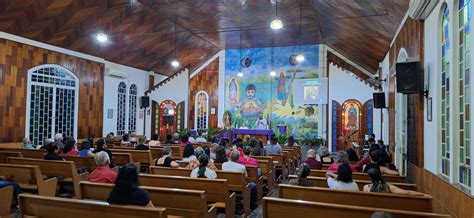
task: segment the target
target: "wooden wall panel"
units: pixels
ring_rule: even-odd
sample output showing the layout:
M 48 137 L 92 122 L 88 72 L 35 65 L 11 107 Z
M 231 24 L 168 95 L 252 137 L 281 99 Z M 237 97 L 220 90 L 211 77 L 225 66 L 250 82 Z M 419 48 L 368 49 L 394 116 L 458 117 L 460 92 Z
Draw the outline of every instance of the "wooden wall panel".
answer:
M 219 59 L 217 58 L 212 62 L 200 72 L 192 78 L 190 79 L 189 86 L 189 121 L 188 126 L 191 130 L 195 128 L 194 124 L 195 104 L 195 95 L 200 91 L 204 91 L 208 92 L 210 105 L 208 106 L 210 111 L 212 107 L 216 109 L 214 116 L 209 113 L 209 128 L 216 128 L 218 124 L 218 92 L 219 70 Z
M 104 64 L 100 63 L 32 46 L 4 39 L 0 39 L 0 127 L 1 131 L 0 136 L 0 143 L 13 142 L 18 142 L 25 136 L 26 108 L 27 73 L 29 69 L 39 65 L 48 64 L 55 64 L 60 65 L 70 70 L 80 78 L 79 89 L 78 138 L 95 137 L 102 136 L 103 116 Z
M 390 67 L 392 72 L 394 70 L 398 55 L 401 49 L 404 48 L 408 55 L 409 61 L 421 61 L 421 66 L 424 66 L 423 62 L 424 56 L 423 52 L 424 24 L 422 21 L 416 21 L 410 18 L 408 18 L 402 28 L 389 51 Z M 414 117 L 415 129 L 417 137 L 414 144 L 408 145 L 408 149 L 412 149 L 412 153 L 416 153 L 417 166 L 423 167 L 423 163 L 424 127 L 423 123 L 424 119 L 423 113 L 424 109 L 424 98 L 422 94 L 416 94 L 414 102 L 414 106 L 416 109 Z M 394 112 L 397 107 L 394 100 L 396 89 L 396 78 L 389 78 L 390 85 L 389 98 L 390 115 L 389 113 L 390 127 L 389 132 L 390 138 L 389 142 L 392 148 L 395 141 L 395 114 Z
M 415 183 L 420 191 L 430 195 L 433 197 L 432 204 L 432 208 L 433 212 L 438 213 L 448 214 L 455 218 L 463 218 L 474 217 L 474 209 L 473 205 L 474 199 L 437 176 L 426 170 L 409 163 L 408 165 L 408 169 L 410 176 L 410 182 Z

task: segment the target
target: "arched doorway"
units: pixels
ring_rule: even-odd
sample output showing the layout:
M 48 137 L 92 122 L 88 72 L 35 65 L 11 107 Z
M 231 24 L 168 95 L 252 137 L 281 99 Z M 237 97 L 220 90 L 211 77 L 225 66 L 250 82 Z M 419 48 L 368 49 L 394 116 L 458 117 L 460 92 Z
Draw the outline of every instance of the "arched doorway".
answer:
M 177 115 L 176 103 L 170 100 L 166 100 L 161 103 L 159 109 L 160 107 L 159 116 L 159 132 L 160 138 L 166 140 L 166 135 L 175 133 L 177 130 L 176 114 Z

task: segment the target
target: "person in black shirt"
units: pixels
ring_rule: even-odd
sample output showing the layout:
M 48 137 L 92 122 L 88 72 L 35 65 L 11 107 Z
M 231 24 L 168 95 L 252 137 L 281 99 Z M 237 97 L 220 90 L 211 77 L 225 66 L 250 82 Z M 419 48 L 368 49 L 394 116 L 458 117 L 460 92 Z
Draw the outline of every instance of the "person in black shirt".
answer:
M 139 138 L 138 144 L 135 148 L 135 150 L 149 150 L 149 147 L 145 145 L 145 139 L 147 139 L 143 136 Z
M 169 144 L 175 144 L 177 143 L 173 140 L 173 136 L 169 134 L 166 136 L 166 143 Z
M 113 188 L 108 197 L 107 202 L 111 204 L 130 205 L 136 205 L 141 206 L 154 207 L 149 197 L 148 193 L 144 190 L 139 188 L 138 179 L 138 173 L 135 164 L 129 163 L 120 169 L 116 179 L 114 188 Z
M 60 156 L 58 155 L 59 149 L 57 145 L 53 142 L 51 142 L 46 145 L 47 154 L 44 156 L 44 160 L 59 160 L 64 161 L 64 159 Z
M 97 141 L 96 148 L 92 153 L 97 153 L 101 151 L 103 151 L 107 153 L 109 157 L 109 161 L 110 161 L 109 167 L 112 168 L 115 166 L 113 162 L 113 156 L 112 152 L 108 149 L 107 148 L 106 141 L 104 139 L 100 139 Z

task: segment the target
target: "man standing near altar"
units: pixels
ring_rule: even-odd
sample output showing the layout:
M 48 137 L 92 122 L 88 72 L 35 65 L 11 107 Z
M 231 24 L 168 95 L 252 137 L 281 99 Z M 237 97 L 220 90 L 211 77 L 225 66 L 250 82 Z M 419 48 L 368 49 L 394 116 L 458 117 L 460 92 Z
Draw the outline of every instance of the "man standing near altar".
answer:
M 264 117 L 263 119 L 263 113 L 259 113 L 259 117 L 256 122 L 255 127 L 255 129 L 261 130 L 265 130 L 267 129 L 267 125 L 268 125 L 267 121 Z

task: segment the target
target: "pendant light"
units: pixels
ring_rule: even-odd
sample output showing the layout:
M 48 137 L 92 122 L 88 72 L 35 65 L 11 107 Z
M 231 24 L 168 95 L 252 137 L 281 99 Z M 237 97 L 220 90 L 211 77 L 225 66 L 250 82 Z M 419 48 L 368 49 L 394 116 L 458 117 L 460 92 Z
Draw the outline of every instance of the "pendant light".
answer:
M 299 49 L 299 53 L 296 57 L 296 61 L 300 63 L 304 61 L 305 59 L 304 53 L 303 55 L 301 48 L 302 46 L 302 3 L 300 0 L 300 21 L 299 19 L 300 25 L 300 40 Z
M 178 62 L 176 53 L 177 49 L 177 28 L 176 30 L 177 22 L 177 5 L 175 5 L 175 9 L 174 26 L 174 59 L 171 63 L 172 66 L 176 68 L 180 66 L 180 63 Z
M 237 74 L 238 77 L 243 77 L 244 75 L 243 71 L 242 70 L 242 62 L 241 64 L 242 58 L 242 41 L 241 36 L 242 38 L 241 32 L 239 32 L 239 72 Z
M 282 28 L 283 28 L 283 23 L 278 17 L 278 1 L 280 0 L 275 0 L 275 18 L 271 23 L 270 25 L 271 29 L 278 30 Z
M 108 41 L 108 37 L 107 34 L 106 34 L 102 31 L 98 33 L 97 32 L 96 39 L 96 40 L 102 43 L 104 43 Z M 101 9 L 101 27 L 104 28 L 104 4 L 102 0 Z

